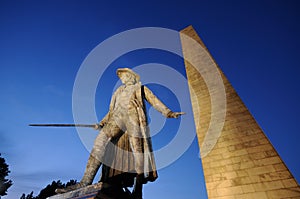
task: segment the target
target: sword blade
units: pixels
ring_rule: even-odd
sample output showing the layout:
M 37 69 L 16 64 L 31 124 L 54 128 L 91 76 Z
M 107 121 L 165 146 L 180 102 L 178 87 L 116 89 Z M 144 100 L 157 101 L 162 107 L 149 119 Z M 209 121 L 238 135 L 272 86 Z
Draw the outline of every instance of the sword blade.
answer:
M 98 126 L 95 124 L 29 124 L 29 126 L 40 127 L 83 127 L 94 128 Z

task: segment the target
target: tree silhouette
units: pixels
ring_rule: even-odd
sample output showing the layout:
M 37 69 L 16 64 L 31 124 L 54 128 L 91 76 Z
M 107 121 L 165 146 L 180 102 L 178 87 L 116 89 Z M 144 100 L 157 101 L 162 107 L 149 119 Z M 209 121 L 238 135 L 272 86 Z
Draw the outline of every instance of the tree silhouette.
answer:
M 54 181 L 50 184 L 48 184 L 45 188 L 40 191 L 39 195 L 38 195 L 34 197 L 33 194 L 33 190 L 30 194 L 26 195 L 25 196 L 24 192 L 20 198 L 21 199 L 46 199 L 48 197 L 52 196 L 56 194 L 55 191 L 58 188 L 65 188 L 67 186 L 76 184 L 78 182 L 75 180 L 71 180 L 65 184 L 63 184 L 59 179 L 58 181 Z
M 1 152 L 0 155 L 0 199 L 1 197 L 2 196 L 7 195 L 7 192 L 6 192 L 11 185 L 12 185 L 12 181 L 7 179 L 6 178 L 10 172 L 8 168 L 8 166 L 5 162 L 5 159 L 1 157 Z
M 31 193 L 26 196 L 25 196 L 24 192 L 20 198 L 21 199 L 33 199 L 36 197 L 33 197 L 33 190 Z
M 36 198 L 39 199 L 43 199 L 56 194 L 55 191 L 55 189 L 60 188 L 62 188 L 66 186 L 60 182 L 62 181 L 59 180 L 58 181 L 54 181 L 50 184 L 45 187 L 45 188 L 41 190 L 39 194 Z

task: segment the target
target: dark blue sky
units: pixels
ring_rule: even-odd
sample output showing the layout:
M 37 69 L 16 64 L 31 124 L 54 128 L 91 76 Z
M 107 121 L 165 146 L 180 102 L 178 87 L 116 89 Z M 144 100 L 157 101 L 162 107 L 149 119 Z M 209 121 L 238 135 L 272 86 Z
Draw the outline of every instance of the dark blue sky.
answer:
M 299 103 L 300 99 L 299 57 L 300 53 L 300 25 L 299 2 L 295 0 L 279 1 L 166 1 L 129 1 L 125 2 L 111 1 L 0 1 L 0 147 L 0 152 L 10 166 L 11 174 L 14 184 L 6 198 L 17 198 L 24 192 L 38 191 L 53 180 L 61 179 L 65 182 L 72 178 L 80 179 L 89 153 L 84 147 L 74 129 L 34 129 L 26 126 L 33 122 L 73 122 L 72 107 L 72 96 L 73 86 L 77 72 L 84 59 L 99 43 L 116 34 L 129 29 L 152 26 L 172 29 L 178 31 L 190 25 L 194 27 L 229 80 L 264 131 L 295 177 L 300 182 L 300 161 L 298 157 L 300 132 L 298 127 L 300 111 Z M 165 199 L 164 193 L 173 194 L 172 198 L 197 198 L 203 187 L 202 173 L 198 169 L 200 165 L 197 144 L 195 140 L 188 151 L 175 163 L 159 171 L 160 175 L 159 181 L 146 186 L 146 194 L 153 190 Z M 111 71 L 120 65 L 129 67 L 154 62 L 167 64 L 184 73 L 180 65 L 180 59 L 160 51 L 131 53 L 112 64 Z M 97 91 L 97 113 L 101 118 L 106 110 L 110 95 L 100 83 L 98 88 L 105 90 L 103 98 L 101 92 Z M 154 91 L 164 99 L 168 105 L 176 109 L 176 104 L 167 102 L 170 96 L 161 88 L 153 87 Z M 180 178 L 177 183 L 174 176 L 180 174 L 193 177 L 185 187 L 180 184 Z M 160 133 L 159 137 L 162 142 L 156 141 L 158 147 L 168 140 L 171 135 Z M 182 187 L 181 193 L 174 191 L 176 187 Z M 190 168 L 185 172 L 183 167 L 189 164 Z M 199 183 L 200 190 L 196 185 L 199 178 Z M 111 81 L 117 81 L 114 76 Z M 187 197 L 185 193 L 192 194 Z

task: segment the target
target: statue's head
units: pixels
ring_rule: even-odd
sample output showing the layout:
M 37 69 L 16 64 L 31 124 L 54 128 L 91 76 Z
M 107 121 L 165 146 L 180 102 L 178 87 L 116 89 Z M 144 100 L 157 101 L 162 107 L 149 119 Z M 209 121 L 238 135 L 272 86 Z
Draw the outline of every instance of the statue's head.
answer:
M 117 74 L 120 79 L 121 80 L 123 84 L 128 85 L 132 85 L 138 83 L 140 80 L 140 76 L 132 70 L 128 68 L 120 68 L 118 69 L 117 70 Z

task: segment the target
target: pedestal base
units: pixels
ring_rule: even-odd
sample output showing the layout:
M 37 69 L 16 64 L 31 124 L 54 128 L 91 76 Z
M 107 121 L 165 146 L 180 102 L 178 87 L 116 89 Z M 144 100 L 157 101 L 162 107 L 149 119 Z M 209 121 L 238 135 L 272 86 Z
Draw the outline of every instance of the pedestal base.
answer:
M 90 185 L 79 189 L 62 194 L 58 194 L 47 198 L 48 199 L 94 199 L 99 191 L 100 191 L 102 187 L 102 183 L 98 183 L 96 184 Z
M 97 183 L 97 184 L 90 185 L 79 189 L 62 194 L 58 194 L 47 198 L 48 199 L 131 199 L 131 194 L 129 190 L 124 191 L 124 189 L 115 187 L 109 186 L 106 184 L 101 183 Z

